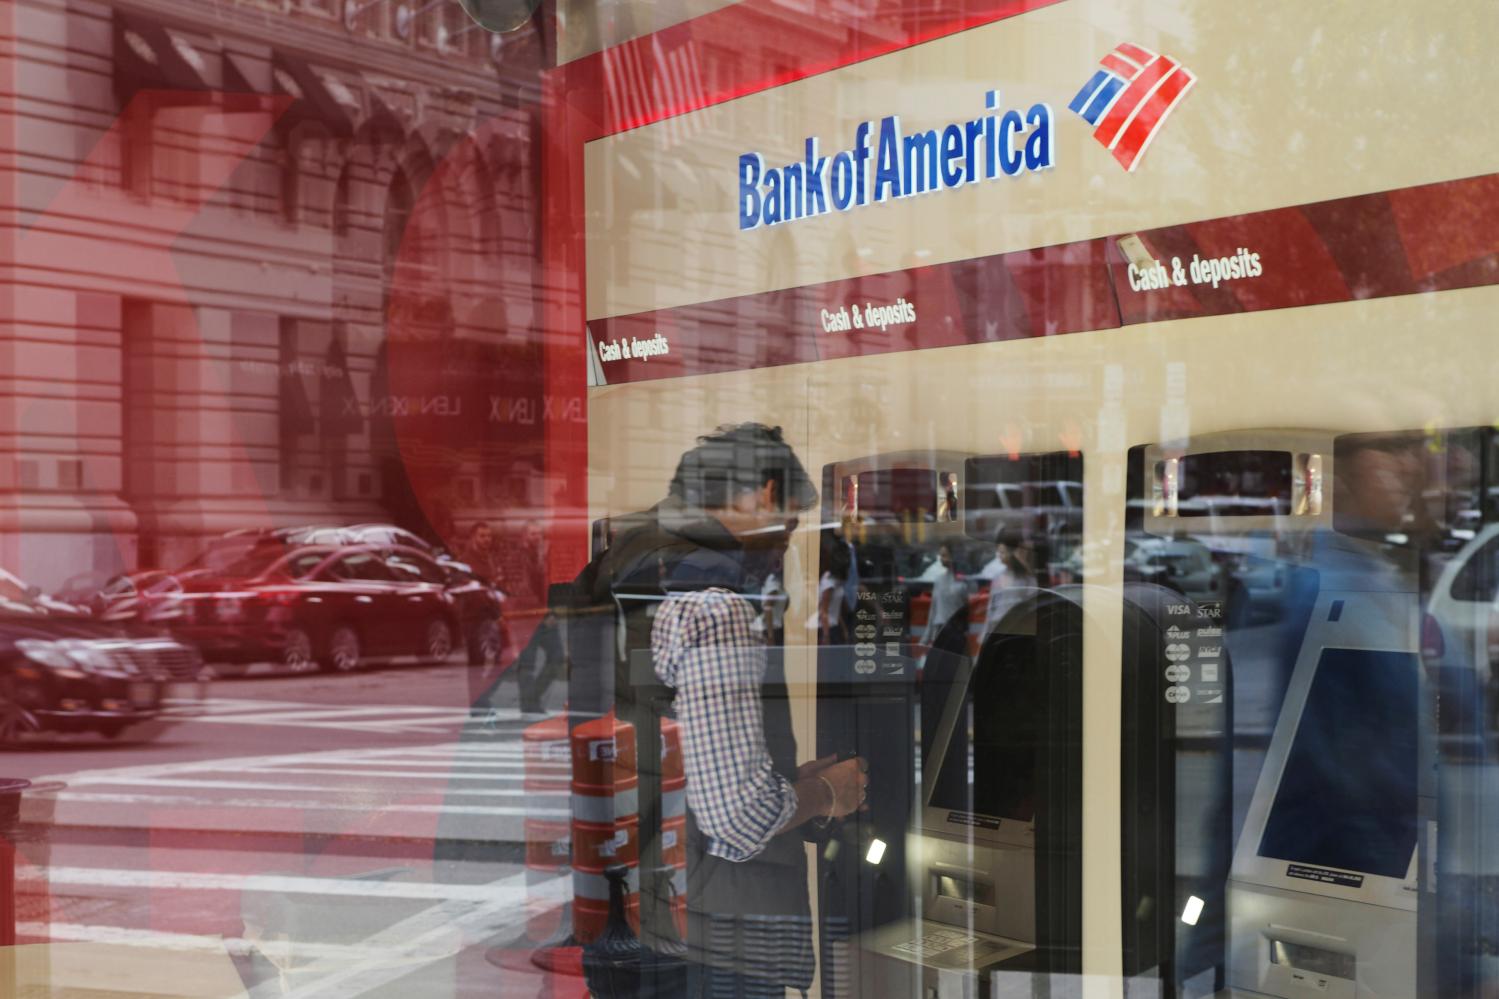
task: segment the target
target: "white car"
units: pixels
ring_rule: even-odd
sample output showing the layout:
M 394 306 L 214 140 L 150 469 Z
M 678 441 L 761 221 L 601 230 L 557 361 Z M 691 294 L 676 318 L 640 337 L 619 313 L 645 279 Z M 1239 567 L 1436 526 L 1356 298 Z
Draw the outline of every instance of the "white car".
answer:
M 1439 576 L 1430 596 L 1422 629 L 1422 653 L 1428 665 L 1472 671 L 1478 690 L 1486 689 L 1491 682 L 1493 657 L 1499 652 L 1499 576 L 1499 524 L 1492 524 L 1482 529 L 1452 557 Z

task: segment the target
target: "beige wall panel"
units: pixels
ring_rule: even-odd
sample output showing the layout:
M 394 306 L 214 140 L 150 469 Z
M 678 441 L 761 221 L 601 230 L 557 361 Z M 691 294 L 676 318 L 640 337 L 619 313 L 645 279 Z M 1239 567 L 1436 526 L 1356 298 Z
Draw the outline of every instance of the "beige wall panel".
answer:
M 1168 0 L 1073 0 L 693 113 L 693 132 L 663 122 L 590 143 L 585 152 L 588 244 L 587 311 L 592 319 L 1145 228 L 1499 171 L 1499 147 L 1481 127 L 1499 72 L 1486 47 L 1499 30 L 1499 6 L 1450 0 L 1425 5 L 1379 0 L 1358 4 L 1309 4 L 1295 0 L 1240 4 Z M 1054 113 L 1056 168 L 747 232 L 737 230 L 737 158 L 743 152 L 760 151 L 770 166 L 801 160 L 805 137 L 817 135 L 826 155 L 850 147 L 857 123 L 898 112 L 905 133 L 978 116 L 988 88 L 1000 88 L 1006 108 L 1048 102 Z M 1124 40 L 1179 58 L 1199 79 L 1157 136 L 1134 174 L 1126 174 L 1065 106 L 1108 51 Z

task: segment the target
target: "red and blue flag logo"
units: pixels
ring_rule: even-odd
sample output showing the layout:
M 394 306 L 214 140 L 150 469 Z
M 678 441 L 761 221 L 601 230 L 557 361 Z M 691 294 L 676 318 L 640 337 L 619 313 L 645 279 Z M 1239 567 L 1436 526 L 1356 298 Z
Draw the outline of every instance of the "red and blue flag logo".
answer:
M 1069 109 L 1095 127 L 1094 136 L 1126 170 L 1132 172 L 1170 113 L 1195 83 L 1195 75 L 1173 59 L 1124 42 L 1100 60 L 1101 67 L 1070 102 Z

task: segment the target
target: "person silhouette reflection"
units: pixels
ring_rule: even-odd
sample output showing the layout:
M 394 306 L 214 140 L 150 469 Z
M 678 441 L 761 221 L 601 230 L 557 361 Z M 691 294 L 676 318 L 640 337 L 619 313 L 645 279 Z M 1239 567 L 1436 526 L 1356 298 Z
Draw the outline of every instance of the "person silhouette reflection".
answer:
M 670 694 L 670 710 L 680 727 L 687 810 L 687 995 L 698 997 L 782 995 L 787 988 L 807 990 L 815 972 L 803 826 L 810 821 L 836 819 L 862 807 L 867 781 L 863 760 L 829 757 L 799 765 L 781 651 L 767 643 L 755 601 L 781 560 L 799 511 L 812 507 L 818 497 L 799 460 L 777 428 L 749 423 L 719 428 L 681 457 L 666 498 L 648 511 L 619 519 L 623 529 L 573 586 L 589 606 L 613 606 L 617 595 L 646 588 L 659 594 L 648 626 L 650 661 L 656 678 Z M 574 652 L 573 710 L 588 698 L 608 703 L 577 683 L 592 672 L 604 686 L 615 676 L 613 662 L 590 662 L 586 648 L 614 648 L 612 637 L 596 643 L 581 638 Z

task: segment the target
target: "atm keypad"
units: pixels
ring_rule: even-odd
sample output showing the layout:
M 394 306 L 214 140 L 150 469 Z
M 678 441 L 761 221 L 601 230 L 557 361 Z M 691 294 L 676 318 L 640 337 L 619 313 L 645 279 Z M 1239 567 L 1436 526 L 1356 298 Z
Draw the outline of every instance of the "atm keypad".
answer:
M 958 948 L 971 945 L 978 941 L 980 937 L 957 930 L 935 929 L 904 942 L 893 945 L 892 950 L 901 953 L 917 956 L 937 954 Z

